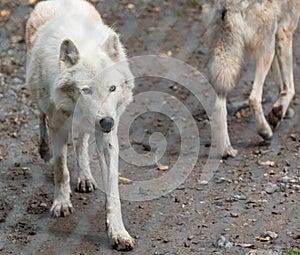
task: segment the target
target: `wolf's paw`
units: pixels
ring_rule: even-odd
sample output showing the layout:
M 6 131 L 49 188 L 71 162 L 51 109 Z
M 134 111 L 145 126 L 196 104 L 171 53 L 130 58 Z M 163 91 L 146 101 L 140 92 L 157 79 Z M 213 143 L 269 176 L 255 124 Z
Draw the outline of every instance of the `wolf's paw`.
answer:
M 132 238 L 126 230 L 120 217 L 115 217 L 117 216 L 113 214 L 109 214 L 107 219 L 106 224 L 108 231 L 108 237 L 111 244 L 114 249 L 121 250 L 132 250 L 134 246 L 135 242 L 134 238 Z
M 235 149 L 230 145 L 228 146 L 226 146 L 222 156 L 223 158 L 234 157 L 237 155 L 238 151 Z
M 110 238 L 110 242 L 111 242 L 113 248 L 117 250 L 127 250 L 125 251 L 131 250 L 133 249 L 135 244 L 135 240 L 130 236 L 126 230 L 124 232 L 120 233 L 118 233 L 114 235 Z
M 71 200 L 62 201 L 58 201 L 54 200 L 53 204 L 50 210 L 52 216 L 55 217 L 64 217 L 70 215 L 72 212 L 73 214 L 74 209 L 70 201 Z
M 235 157 L 237 154 L 239 152 L 230 145 L 231 144 L 227 145 L 218 144 L 216 147 L 216 150 L 213 152 L 213 156 L 217 158 L 222 157 L 223 159 L 227 159 L 229 157 Z
M 95 180 L 92 178 L 78 178 L 78 181 L 76 190 L 79 192 L 86 193 L 93 192 L 95 190 L 97 185 L 96 184 Z
M 273 136 L 273 134 L 272 130 L 268 124 L 267 127 L 262 128 L 258 130 L 258 134 L 266 141 L 271 140 Z
M 283 118 L 283 107 L 282 105 L 278 105 L 280 106 L 273 107 L 271 111 L 268 116 L 268 120 L 270 124 L 273 128 L 275 128 L 279 125 Z

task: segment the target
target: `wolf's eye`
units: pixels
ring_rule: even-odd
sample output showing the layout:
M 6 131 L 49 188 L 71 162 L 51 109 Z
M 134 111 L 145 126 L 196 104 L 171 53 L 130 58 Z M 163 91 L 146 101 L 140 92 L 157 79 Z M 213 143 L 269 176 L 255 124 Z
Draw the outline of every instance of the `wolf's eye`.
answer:
M 92 89 L 91 89 L 87 87 L 83 88 L 82 87 L 82 92 L 87 95 L 92 95 L 93 93 Z
M 111 85 L 113 86 L 110 86 L 109 90 L 110 92 L 114 92 L 116 90 L 116 86 L 115 85 Z

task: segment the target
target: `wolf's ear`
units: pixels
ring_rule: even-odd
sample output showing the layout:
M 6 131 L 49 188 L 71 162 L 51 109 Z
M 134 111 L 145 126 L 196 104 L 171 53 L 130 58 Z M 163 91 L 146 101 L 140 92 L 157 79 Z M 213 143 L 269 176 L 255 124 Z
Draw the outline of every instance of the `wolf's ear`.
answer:
M 78 50 L 73 42 L 69 39 L 65 39 L 61 44 L 60 49 L 60 62 L 61 66 L 69 68 L 69 67 L 73 66 L 78 63 L 79 59 L 79 54 Z
M 104 44 L 104 50 L 113 61 L 117 62 L 121 60 L 124 55 L 124 53 L 120 42 L 118 36 L 115 32 L 112 32 L 108 37 Z

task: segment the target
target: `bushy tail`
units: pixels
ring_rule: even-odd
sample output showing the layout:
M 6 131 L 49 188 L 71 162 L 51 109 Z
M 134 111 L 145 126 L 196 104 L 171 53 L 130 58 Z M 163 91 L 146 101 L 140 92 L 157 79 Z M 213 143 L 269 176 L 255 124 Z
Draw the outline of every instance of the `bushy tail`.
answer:
M 209 79 L 211 83 L 215 89 L 217 94 L 224 96 L 235 87 L 238 81 L 241 71 L 242 64 L 243 60 L 244 50 L 244 42 L 241 31 L 242 22 L 243 22 L 238 13 L 230 11 L 224 8 L 221 12 L 217 13 L 220 14 L 215 23 L 215 27 L 213 29 L 213 38 L 212 51 L 210 56 L 209 71 Z

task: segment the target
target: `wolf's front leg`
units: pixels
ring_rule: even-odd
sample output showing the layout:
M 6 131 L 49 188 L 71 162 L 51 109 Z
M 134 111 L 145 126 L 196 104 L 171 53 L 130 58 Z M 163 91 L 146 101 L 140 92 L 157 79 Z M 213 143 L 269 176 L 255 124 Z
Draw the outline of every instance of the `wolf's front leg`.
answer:
M 227 117 L 226 98 L 222 96 L 217 96 L 216 99 L 215 105 L 212 118 L 212 131 L 214 135 L 215 141 L 216 142 L 217 154 L 221 155 L 223 157 L 232 156 L 230 157 L 235 157 L 237 154 L 237 150 L 234 149 L 231 145 L 231 144 L 228 133 L 227 121 Z
M 67 146 L 68 132 L 64 130 L 56 132 L 50 129 L 50 133 L 52 138 L 53 153 L 54 159 L 53 165 L 54 169 L 54 176 L 55 188 L 54 201 L 50 211 L 53 216 L 58 217 L 63 217 L 68 215 L 73 212 L 73 208 L 70 199 L 70 195 L 71 191 L 70 186 L 70 179 L 69 172 L 67 166 Z
M 89 134 L 84 133 L 80 133 L 79 135 L 78 142 L 76 148 L 76 154 L 78 165 L 77 187 L 77 191 L 82 192 L 91 192 L 95 190 L 96 186 L 96 182 L 93 177 L 90 169 L 89 160 L 88 146 L 89 140 Z
M 106 195 L 106 212 L 107 210 L 106 222 L 108 230 L 108 236 L 112 246 L 118 250 L 131 250 L 134 246 L 135 241 L 134 240 L 125 229 L 122 218 L 121 207 L 119 196 L 118 181 L 118 165 L 119 149 L 117 135 L 117 130 L 115 129 L 108 133 L 100 133 L 96 135 L 97 146 L 99 155 L 104 187 Z

